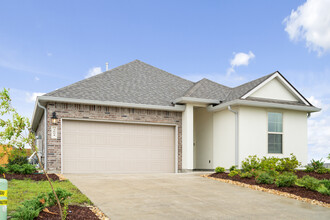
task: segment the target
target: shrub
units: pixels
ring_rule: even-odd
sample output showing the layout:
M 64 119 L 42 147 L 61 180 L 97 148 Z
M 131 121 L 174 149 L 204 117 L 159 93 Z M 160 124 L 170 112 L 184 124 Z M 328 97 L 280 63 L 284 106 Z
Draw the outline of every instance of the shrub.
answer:
M 245 173 L 241 173 L 240 176 L 242 178 L 251 178 L 253 176 L 251 172 L 243 172 Z
M 324 185 L 326 188 L 330 190 L 330 180 L 328 179 L 322 179 L 324 180 L 320 180 L 319 183 Z
M 305 170 L 303 171 L 308 172 L 314 172 L 314 167 L 307 165 L 306 167 L 305 165 Z
M 26 149 L 22 148 L 13 148 L 8 155 L 8 164 L 12 165 L 15 164 L 21 165 L 26 164 L 28 164 L 27 152 Z
M 59 188 L 58 187 L 55 191 L 57 196 L 60 201 L 61 205 L 63 205 L 65 200 L 70 196 L 73 194 L 63 189 Z M 48 195 L 48 202 L 49 206 L 52 206 L 56 204 L 56 200 L 55 196 L 53 192 L 49 192 Z
M 316 191 L 317 189 L 320 185 L 320 181 L 318 179 L 311 177 L 307 175 L 305 176 L 304 176 L 300 179 L 297 180 L 297 185 L 300 186 L 304 187 L 308 189 Z
M 319 169 L 319 168 L 323 167 L 324 163 L 322 160 L 323 159 L 317 160 L 312 159 L 311 161 L 311 165 L 314 169 L 315 170 Z
M 266 171 L 268 170 L 275 169 L 273 170 L 278 170 L 278 166 L 277 168 L 278 162 L 280 159 L 276 157 L 272 157 L 266 158 L 268 157 L 263 157 L 260 162 L 260 167 L 261 169 Z
M 229 172 L 231 173 L 228 174 L 229 177 L 233 177 L 240 174 L 241 173 L 237 170 L 233 170 Z
M 254 177 L 256 177 L 260 175 L 263 171 L 259 170 L 252 170 L 251 173 Z
M 328 189 L 326 189 L 328 188 L 323 185 L 320 185 L 317 189 L 316 191 L 322 194 L 329 195 L 330 195 L 330 190 Z
M 15 164 L 11 165 L 7 164 L 6 166 L 7 168 L 9 173 L 22 174 L 31 174 L 36 172 L 37 170 L 35 166 L 30 164 L 25 164 L 21 165 Z
M 278 173 L 275 169 L 271 169 L 267 171 L 266 170 L 267 174 L 268 174 L 272 177 L 274 177 L 274 179 L 279 175 L 279 171 Z
M 297 160 L 296 156 L 294 156 L 291 152 L 290 157 L 282 158 L 279 161 L 279 163 L 276 168 L 277 168 L 277 171 L 283 171 L 292 172 L 302 164 Z
M 250 156 L 243 161 L 242 162 L 242 170 L 248 172 L 254 169 L 255 170 L 260 169 L 260 159 L 255 155 L 251 156 Z
M 6 173 L 7 171 L 8 170 L 4 167 L 0 166 L 0 174 Z
M 258 176 L 256 178 L 256 182 L 259 184 L 272 184 L 274 181 L 274 177 L 270 176 L 267 172 L 263 172 Z
M 224 173 L 225 172 L 225 168 L 221 167 L 216 167 L 215 170 L 216 173 Z
M 327 168 L 323 167 L 321 167 L 317 169 L 316 168 L 315 172 L 320 174 L 324 174 L 328 172 Z
M 235 165 L 234 165 L 230 167 L 229 170 L 230 171 L 232 171 L 237 170 L 237 166 Z
M 289 187 L 294 185 L 297 179 L 297 176 L 291 173 L 287 172 L 285 173 L 284 173 L 278 176 L 275 182 L 275 183 L 277 186 L 278 187 Z
M 13 219 L 25 220 L 28 219 L 33 219 L 38 216 L 41 210 L 46 207 L 46 202 L 45 204 L 46 198 L 44 194 L 42 194 L 31 200 L 27 200 L 22 203 L 22 207 L 21 205 L 16 212 L 12 215 Z

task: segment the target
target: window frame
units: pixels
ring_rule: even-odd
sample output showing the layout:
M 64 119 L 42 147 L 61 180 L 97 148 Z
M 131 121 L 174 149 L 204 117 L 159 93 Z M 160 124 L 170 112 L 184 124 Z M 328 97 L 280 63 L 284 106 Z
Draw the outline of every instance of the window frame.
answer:
M 284 154 L 283 152 L 284 152 L 284 122 L 284 116 L 283 112 L 273 110 L 269 110 L 266 112 L 267 116 L 267 154 L 273 154 L 277 155 Z M 269 113 L 278 113 L 282 115 L 282 131 L 280 132 L 273 132 L 269 131 Z M 269 152 L 269 134 L 277 134 L 281 135 L 281 152 L 279 153 Z

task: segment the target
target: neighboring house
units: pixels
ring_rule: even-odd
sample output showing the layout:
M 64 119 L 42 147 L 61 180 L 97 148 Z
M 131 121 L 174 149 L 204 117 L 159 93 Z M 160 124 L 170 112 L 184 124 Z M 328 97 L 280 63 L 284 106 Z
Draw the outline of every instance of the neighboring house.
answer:
M 171 74 L 135 59 L 135 61 L 129 63 L 38 97 L 32 120 L 32 129 L 38 136 L 37 144 L 41 150 L 47 169 L 67 173 L 119 173 L 178 172 L 197 169 L 213 169 L 218 166 L 229 167 L 236 164 L 240 166 L 240 162 L 250 155 L 286 157 L 293 153 L 303 164 L 307 164 L 307 119 L 311 112 L 321 111 L 306 100 L 278 71 L 237 87 L 231 88 L 206 79 L 201 80 L 195 83 Z M 47 110 L 47 119 L 45 124 L 44 106 Z M 48 132 L 45 136 L 45 126 Z

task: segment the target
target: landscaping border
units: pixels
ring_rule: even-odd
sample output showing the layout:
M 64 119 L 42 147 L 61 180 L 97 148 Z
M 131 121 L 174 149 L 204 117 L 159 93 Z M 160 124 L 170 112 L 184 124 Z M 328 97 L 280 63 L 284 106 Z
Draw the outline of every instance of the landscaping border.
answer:
M 243 183 L 236 181 L 226 179 L 216 178 L 209 176 L 212 174 L 204 174 L 206 175 L 201 175 L 202 177 L 207 178 L 218 181 L 235 185 L 243 187 L 248 188 L 255 190 L 261 191 L 273 194 L 283 196 L 289 198 L 295 199 L 301 201 L 315 205 L 324 206 L 322 207 L 330 208 L 330 204 L 319 201 L 301 197 L 290 193 L 282 192 L 277 190 L 271 189 L 269 189 L 255 185 L 251 185 L 249 184 Z

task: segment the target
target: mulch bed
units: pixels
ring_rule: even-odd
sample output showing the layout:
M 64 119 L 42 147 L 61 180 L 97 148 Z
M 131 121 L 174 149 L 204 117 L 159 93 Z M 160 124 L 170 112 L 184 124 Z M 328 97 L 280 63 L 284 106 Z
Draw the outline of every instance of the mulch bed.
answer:
M 315 172 L 306 172 L 299 170 L 301 171 L 296 171 L 296 173 L 295 174 L 299 177 L 297 178 L 302 178 L 304 176 L 308 175 L 315 178 L 320 180 L 325 179 L 330 179 L 330 173 L 323 174 L 319 174 Z
M 99 220 L 99 219 L 88 207 L 84 207 L 75 205 L 69 205 L 68 207 L 67 214 L 68 212 L 66 219 L 69 220 L 87 220 L 85 219 L 92 220 Z M 60 213 L 59 215 L 59 210 L 57 205 L 53 206 L 48 208 L 49 211 L 58 214 L 53 214 L 42 211 L 37 218 L 34 219 L 36 220 L 46 220 L 44 219 L 51 220 L 61 220 Z
M 14 179 L 19 180 L 30 179 L 36 181 L 42 181 L 47 180 L 47 178 L 45 174 L 5 174 L 5 179 L 9 180 L 7 181 Z M 54 181 L 59 180 L 59 177 L 55 174 L 48 174 L 49 178 Z
M 303 187 L 295 186 L 297 185 L 290 187 L 278 187 L 274 184 L 257 184 L 254 178 L 242 178 L 238 176 L 239 175 L 233 177 L 229 177 L 227 173 L 215 173 L 210 175 L 210 177 L 224 179 L 235 181 L 251 185 L 257 185 L 264 188 L 271 189 L 296 195 L 301 197 L 319 201 L 330 204 L 330 196 L 322 194 L 316 191 L 309 190 Z M 303 176 L 305 175 L 309 175 L 309 173 L 305 174 L 307 173 L 302 171 L 297 171 L 296 175 L 297 174 L 300 179 L 299 175 Z M 318 178 L 322 179 L 326 179 L 324 176 Z

